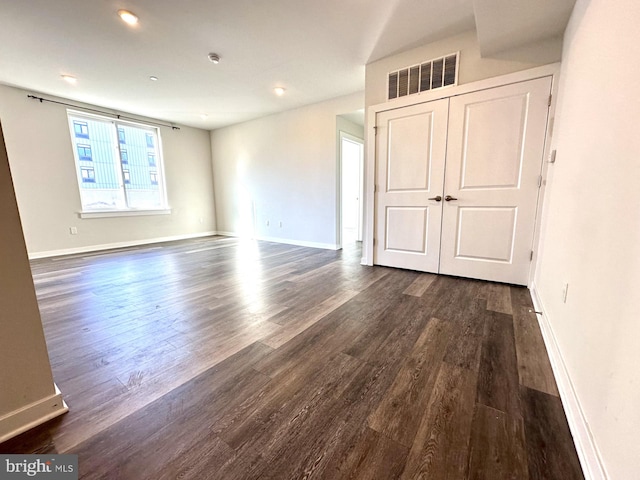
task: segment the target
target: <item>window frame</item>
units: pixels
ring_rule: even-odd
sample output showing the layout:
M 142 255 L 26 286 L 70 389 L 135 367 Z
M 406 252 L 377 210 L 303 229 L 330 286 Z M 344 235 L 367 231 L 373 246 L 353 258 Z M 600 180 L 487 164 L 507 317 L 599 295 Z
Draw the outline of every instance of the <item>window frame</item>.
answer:
M 88 123 L 87 122 L 77 121 L 73 121 L 73 126 L 72 128 L 74 133 L 74 137 L 76 138 L 89 139 L 88 127 Z M 80 127 L 80 133 L 76 128 L 76 126 Z M 86 130 L 86 133 L 84 133 L 84 130 Z
M 92 167 L 80 167 L 80 173 L 81 179 L 83 183 L 95 183 L 95 169 Z M 86 171 L 86 175 L 85 177 L 85 173 Z
M 76 146 L 78 157 L 80 161 L 91 162 L 93 161 L 93 154 L 92 150 L 91 145 L 76 143 Z M 81 154 L 80 150 L 83 150 L 85 154 Z M 88 150 L 88 154 L 87 156 L 87 152 Z
M 87 218 L 142 215 L 172 214 L 168 201 L 162 145 L 161 131 L 159 127 L 139 122 L 125 121 L 111 117 L 67 109 L 67 113 L 70 130 L 70 137 L 75 164 L 80 198 L 80 207 L 79 214 L 80 218 Z M 124 200 L 125 208 L 87 208 L 82 204 L 83 198 L 82 191 L 83 185 L 96 183 L 94 166 L 81 165 L 81 162 L 95 161 L 92 145 L 87 140 L 90 136 L 87 120 L 91 120 L 111 123 L 113 127 L 110 141 L 113 152 L 113 167 L 116 171 L 116 177 L 120 179 L 120 194 Z M 126 145 L 126 133 L 123 139 L 121 127 L 128 127 L 146 130 L 144 147 L 148 149 L 148 135 L 155 136 L 154 156 L 156 161 L 153 167 L 157 182 L 150 185 L 159 191 L 161 205 L 157 208 L 142 208 L 130 207 L 127 188 L 130 184 L 130 176 L 128 183 L 125 178 L 124 170 L 131 171 L 128 148 L 122 148 Z M 87 160 L 80 157 L 78 148 L 79 144 L 92 150 L 92 160 Z M 76 124 L 82 124 L 84 119 L 87 131 L 86 136 L 76 136 Z M 87 169 L 93 169 L 93 175 L 83 176 L 83 171 Z M 122 153 L 123 149 L 125 153 L 124 163 Z

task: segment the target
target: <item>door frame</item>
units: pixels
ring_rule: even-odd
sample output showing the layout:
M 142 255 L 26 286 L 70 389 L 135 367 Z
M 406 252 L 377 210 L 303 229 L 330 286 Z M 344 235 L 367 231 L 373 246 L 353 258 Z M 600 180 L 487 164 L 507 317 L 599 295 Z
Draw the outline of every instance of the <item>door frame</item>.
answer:
M 544 77 L 552 77 L 552 98 L 547 123 L 544 150 L 544 161 L 541 173 L 542 177 L 542 186 L 539 190 L 532 247 L 533 255 L 528 285 L 532 282 L 538 251 L 542 206 L 549 162 L 548 161 L 551 149 L 552 131 L 555 118 L 560 68 L 560 63 L 551 64 L 466 84 L 450 87 L 440 90 L 428 91 L 415 95 L 410 95 L 368 107 L 365 120 L 365 155 L 366 159 L 364 172 L 365 206 L 363 247 L 361 265 L 373 266 L 374 252 L 375 212 L 376 148 L 375 128 L 377 114 L 381 112 L 405 107 L 506 85 Z
M 343 139 L 362 145 L 362 155 L 359 161 L 359 201 L 358 224 L 358 237 L 364 240 L 365 231 L 364 230 L 365 223 L 364 212 L 365 197 L 364 194 L 365 150 L 365 139 L 356 136 L 339 129 L 338 147 L 339 151 L 338 192 L 338 223 L 337 227 L 338 243 L 338 249 L 343 248 L 343 236 L 342 227 L 343 223 L 342 212 L 342 208 L 343 198 L 342 193 L 343 171 L 343 151 L 342 149 Z

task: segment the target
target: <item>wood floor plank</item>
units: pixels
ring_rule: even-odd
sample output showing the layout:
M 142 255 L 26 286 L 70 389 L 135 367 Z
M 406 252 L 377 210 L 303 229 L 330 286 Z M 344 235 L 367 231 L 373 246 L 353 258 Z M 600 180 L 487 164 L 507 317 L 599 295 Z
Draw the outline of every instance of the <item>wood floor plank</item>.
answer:
M 358 307 L 348 302 L 312 325 L 303 335 L 298 335 L 277 349 L 257 364 L 255 368 L 273 378 L 285 372 L 295 368 L 301 363 L 312 362 L 316 360 L 316 355 L 329 357 L 334 353 L 342 350 L 354 340 L 365 328 L 363 324 L 349 317 L 349 312 L 353 312 Z
M 235 452 L 218 437 L 204 437 L 200 442 L 183 449 L 164 465 L 160 471 L 143 472 L 138 476 L 129 478 L 168 480 L 199 480 L 216 478 L 217 473 L 227 464 L 233 461 L 239 461 Z
M 535 313 L 529 312 L 530 308 L 526 306 L 517 306 L 514 310 L 514 331 L 517 361 L 520 384 L 554 395 L 559 396 L 553 372 Z
M 531 296 L 528 288 L 519 286 L 510 286 L 510 293 L 513 310 L 515 313 L 516 307 L 525 307 L 533 309 L 533 304 Z
M 423 273 L 408 287 L 403 291 L 404 294 L 419 297 L 421 297 L 433 282 L 437 276 L 429 273 Z
M 221 432 L 220 436 L 243 457 L 245 464 L 229 464 L 225 470 L 220 472 L 223 478 L 282 478 L 288 476 L 296 477 L 308 468 L 309 463 L 316 465 L 315 459 L 322 455 L 323 459 L 332 448 L 336 448 L 336 442 L 339 436 L 334 434 L 327 437 L 327 422 L 336 422 L 336 413 L 345 416 L 347 411 L 338 407 L 343 404 L 339 399 L 341 392 L 360 374 L 363 364 L 348 356 L 343 354 L 314 377 L 309 379 L 306 385 L 294 395 L 281 397 L 276 396 L 270 402 L 251 415 L 245 422 L 227 431 Z M 333 439 L 332 443 L 328 444 L 328 439 Z M 247 464 L 251 470 L 246 471 Z
M 341 354 L 332 359 L 323 370 L 311 370 L 316 374 L 303 377 L 301 382 L 289 382 L 289 388 L 281 388 L 266 395 L 262 395 L 259 402 L 251 412 L 240 422 L 232 424 L 218 435 L 227 443 L 236 450 L 248 444 L 253 446 L 257 442 L 276 434 L 277 429 L 271 429 L 278 417 L 284 417 L 295 421 L 301 415 L 305 415 L 315 405 L 322 402 L 328 401 L 340 392 L 344 383 L 360 369 L 361 363 L 346 355 Z M 311 392 L 310 396 L 305 395 Z
M 418 426 L 416 420 L 424 411 L 431 394 L 442 360 L 449 342 L 451 325 L 433 317 L 418 339 L 408 357 L 402 366 L 393 384 L 376 410 L 369 418 L 369 424 L 371 428 L 407 447 L 412 445 Z
M 515 416 L 520 416 L 519 382 L 515 346 L 513 320 L 511 316 L 492 311 L 488 311 L 478 377 L 478 394 L 477 401 L 482 404 Z
M 450 322 L 453 326 L 450 341 L 444 359 L 445 362 L 464 368 L 478 372 L 479 367 L 481 350 L 487 316 L 486 309 L 486 301 L 473 299 L 468 302 L 458 315 L 449 316 Z
M 364 425 L 350 447 L 336 452 L 335 456 L 326 463 L 330 466 L 317 477 L 321 478 L 341 480 L 354 480 L 358 479 L 367 480 L 378 478 L 383 479 L 397 479 L 402 472 L 409 449 L 384 436 Z
M 401 478 L 406 480 L 440 478 L 462 479 L 466 477 L 468 462 L 468 450 L 475 402 L 477 374 L 465 369 L 442 363 L 431 398 L 423 416 Z
M 487 309 L 493 311 L 499 312 L 511 315 L 512 313 L 511 293 L 510 286 L 505 284 L 489 283 L 488 282 L 487 287 L 488 292 L 487 297 Z
M 519 417 L 512 417 L 505 413 L 480 404 L 476 404 L 471 433 L 468 478 L 470 480 L 501 479 L 507 479 L 528 480 L 528 466 L 525 446 L 523 420 Z
M 294 314 L 289 316 L 295 316 L 295 320 L 288 322 L 284 327 L 263 339 L 263 343 L 276 349 L 297 335 L 304 331 L 319 320 L 340 306 L 348 301 L 359 293 L 352 290 L 345 290 L 335 294 L 306 311 L 294 310 Z
M 345 352 L 350 355 L 370 363 L 376 363 L 385 359 L 385 351 L 394 351 L 398 349 L 398 343 L 404 344 L 411 348 L 427 324 L 431 312 L 413 297 L 402 295 L 399 299 L 372 319 L 370 327 L 365 330 Z
M 108 478 L 109 472 L 122 471 L 122 478 L 139 478 L 144 474 L 151 478 L 159 474 L 157 458 L 161 457 L 167 461 L 178 461 L 179 449 L 188 447 L 203 437 L 208 437 L 212 425 L 230 406 L 233 400 L 267 384 L 270 379 L 249 367 L 269 352 L 269 348 L 257 343 L 248 347 L 233 357 L 193 379 L 180 387 L 108 428 L 103 436 L 91 439 L 74 448 L 74 452 L 85 459 L 81 467 L 82 478 Z M 91 457 L 90 452 L 96 449 L 98 444 L 106 458 Z M 127 462 L 122 458 L 126 452 Z M 203 387 L 196 389 L 195 385 Z
M 559 398 L 521 385 L 520 389 L 523 407 L 523 415 L 530 480 L 540 480 L 547 479 L 580 480 L 584 478 L 562 406 Z

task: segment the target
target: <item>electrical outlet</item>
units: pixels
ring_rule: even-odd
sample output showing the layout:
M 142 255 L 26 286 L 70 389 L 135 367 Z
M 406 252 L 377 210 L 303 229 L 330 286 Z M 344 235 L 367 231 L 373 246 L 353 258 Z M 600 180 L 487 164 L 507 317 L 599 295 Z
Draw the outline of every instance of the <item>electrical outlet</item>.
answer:
M 568 289 L 569 284 L 567 283 L 566 282 L 563 286 L 562 296 L 563 302 L 564 303 L 568 302 L 567 301 Z
M 270 221 L 268 220 L 267 219 L 265 223 L 267 227 L 270 225 Z
M 279 224 L 280 229 L 283 225 L 283 223 L 281 220 L 279 223 Z
M 202 217 L 199 218 L 199 223 L 202 224 L 204 223 L 204 221 Z
M 77 227 L 70 227 L 69 230 L 71 235 L 76 235 L 78 234 L 78 230 Z

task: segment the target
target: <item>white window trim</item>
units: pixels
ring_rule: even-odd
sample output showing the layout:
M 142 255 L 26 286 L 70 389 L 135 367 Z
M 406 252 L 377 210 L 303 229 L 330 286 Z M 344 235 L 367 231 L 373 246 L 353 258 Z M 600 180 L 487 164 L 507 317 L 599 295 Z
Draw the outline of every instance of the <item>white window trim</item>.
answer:
M 141 210 L 110 210 L 100 211 L 96 210 L 88 211 L 82 211 L 78 212 L 79 218 L 103 218 L 112 217 L 135 216 L 162 215 L 170 215 L 173 211 L 169 208 L 167 209 Z
M 156 168 L 162 169 L 162 174 L 158 183 L 161 189 L 164 198 L 165 206 L 157 209 L 132 209 L 110 210 L 80 210 L 78 213 L 79 218 L 98 218 L 117 217 L 136 216 L 159 215 L 170 215 L 172 212 L 169 202 L 166 186 L 166 176 L 164 161 L 164 152 L 162 146 L 162 139 L 160 133 L 160 128 L 155 126 L 133 121 L 124 121 L 119 118 L 115 119 L 109 117 L 105 115 L 99 115 L 71 109 L 67 109 L 67 115 L 70 125 L 73 126 L 73 121 L 71 115 L 83 116 L 103 120 L 107 120 L 113 122 L 116 128 L 116 145 L 120 152 L 121 146 L 117 130 L 119 125 L 129 125 L 149 129 L 154 129 L 156 133 L 155 137 L 157 142 L 156 148 L 157 152 L 155 156 L 156 164 Z M 78 179 L 78 188 L 81 188 L 82 177 L 79 171 L 80 167 L 78 153 L 76 148 L 74 148 L 74 157 Z M 75 130 L 71 127 L 70 134 L 74 134 Z M 74 137 L 70 137 L 72 142 Z

